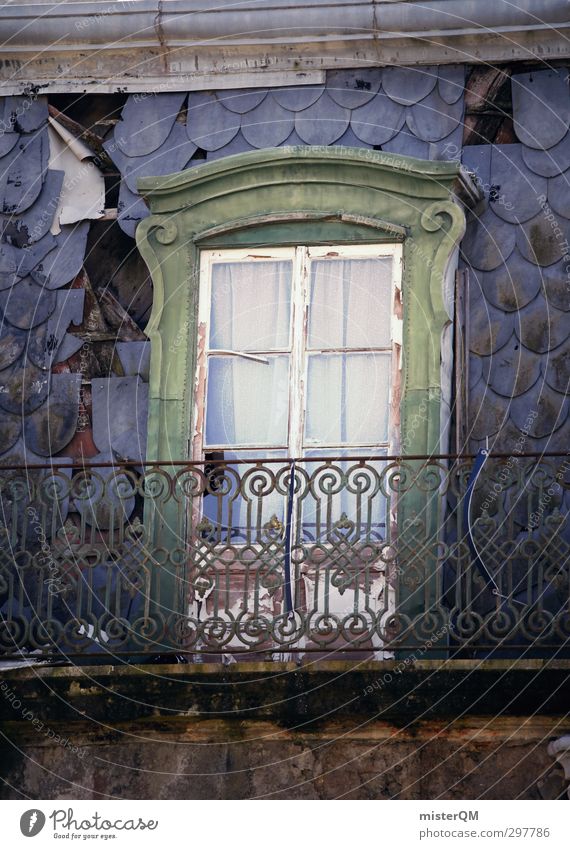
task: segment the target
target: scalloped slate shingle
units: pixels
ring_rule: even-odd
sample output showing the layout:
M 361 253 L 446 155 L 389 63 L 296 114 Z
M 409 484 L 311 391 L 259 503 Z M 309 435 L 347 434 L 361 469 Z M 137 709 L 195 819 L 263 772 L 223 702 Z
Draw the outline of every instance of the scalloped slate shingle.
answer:
M 193 92 L 189 94 L 187 116 L 187 130 L 189 138 L 200 148 L 207 151 L 220 149 L 232 140 L 240 128 L 241 124 L 241 117 L 234 112 L 227 109 L 223 103 L 219 101 L 213 93 L 201 92 Z
M 138 178 L 148 176 L 162 176 L 183 170 L 197 149 L 197 145 L 189 139 L 184 126 L 176 122 L 165 141 L 155 150 L 147 154 L 135 157 L 128 156 L 113 142 L 109 141 L 103 144 L 104 149 L 119 169 L 131 192 L 136 192 L 137 187 L 136 183 Z
M 3 105 L 3 117 L 4 125 L 9 126 L 18 132 L 28 133 L 38 129 L 46 124 L 48 117 L 48 108 L 47 97 L 31 94 L 5 98 Z
M 0 372 L 0 407 L 3 411 L 17 415 L 27 415 L 42 405 L 47 398 L 49 389 L 49 374 L 33 365 L 23 354 L 18 360 Z
M 251 88 L 249 89 L 226 89 L 220 90 L 215 93 L 216 99 L 222 103 L 224 107 L 232 112 L 242 115 L 247 113 L 257 108 L 266 97 L 268 93 L 268 89 L 258 88 Z
M 507 262 L 490 271 L 481 271 L 473 272 L 472 279 L 477 281 L 488 303 L 498 309 L 508 312 L 512 312 L 522 309 L 536 297 L 543 283 L 543 273 L 540 268 L 524 259 L 516 248 L 512 253 Z
M 24 422 L 24 439 L 25 445 L 37 454 L 46 457 L 54 456 L 66 447 L 75 433 L 79 407 L 81 379 L 81 374 L 57 374 L 52 376 L 49 395 L 45 403 L 27 417 Z
M 565 172 L 548 179 L 547 187 L 548 203 L 552 210 L 565 218 L 570 218 L 570 175 Z
M 39 462 L 63 449 L 76 432 L 81 375 L 51 375 L 51 365 L 63 356 L 76 352 L 83 342 L 65 332 L 71 323 L 81 323 L 85 291 L 60 289 L 73 280 L 83 265 L 89 223 L 63 227 L 56 237 L 49 232 L 56 209 L 64 173 L 49 169 L 48 107 L 46 97 L 21 97 L 0 99 L 0 112 L 9 131 L 0 134 L 1 139 L 10 136 L 8 145 L 0 140 L 0 284 L 0 462 L 23 462 L 25 458 Z
M 77 275 L 82 268 L 89 229 L 89 222 L 83 222 L 77 225 L 63 225 L 55 240 L 55 245 L 34 267 L 30 272 L 31 277 L 47 290 L 57 289 L 71 282 Z
M 20 134 L 9 129 L 0 129 L 0 158 L 5 157 L 14 147 L 20 138 Z
M 480 380 L 475 387 L 470 387 L 469 408 L 469 435 L 472 440 L 483 440 L 487 437 L 494 437 L 504 427 L 508 420 L 509 400 L 502 397 L 497 394 L 485 384 L 484 380 Z
M 475 447 L 488 437 L 490 448 L 507 452 L 522 444 L 522 450 L 567 451 L 570 432 L 568 401 L 570 371 L 570 248 L 568 242 L 570 235 L 570 98 L 566 68 L 513 75 L 512 85 L 514 127 L 520 143 L 508 145 L 467 147 L 463 152 L 463 164 L 477 174 L 486 193 L 486 202 L 477 219 L 471 216 L 462 246 L 463 260 L 471 266 L 470 285 L 472 290 L 471 323 L 471 387 L 470 408 L 471 434 Z
M 523 394 L 535 384 L 539 378 L 541 371 L 541 357 L 522 346 L 514 333 L 505 345 L 493 356 L 485 357 L 482 361 L 482 375 L 485 379 L 486 384 L 497 394 L 509 398 Z
M 372 145 L 382 145 L 396 135 L 404 126 L 406 117 L 405 108 L 391 99 L 385 92 L 379 91 L 372 100 L 354 110 L 351 117 L 351 127 L 357 137 L 361 140 Z
M 407 126 L 404 126 L 397 134 L 382 144 L 382 150 L 393 153 L 415 157 L 416 158 L 425 159 L 429 158 L 430 148 L 429 143 L 420 139 L 411 132 Z
M 463 259 L 472 266 L 470 319 L 472 387 L 481 395 L 472 398 L 474 440 L 507 432 L 518 433 L 508 411 L 514 398 L 524 398 L 540 384 L 543 393 L 558 392 L 567 374 L 565 310 L 570 309 L 564 269 L 565 238 L 570 229 L 565 217 L 556 233 L 545 214 L 545 201 L 559 217 L 569 210 L 565 176 L 559 176 L 570 164 L 570 144 L 567 133 L 567 83 L 563 72 L 538 72 L 531 75 L 516 75 L 513 82 L 516 126 L 520 143 L 503 146 L 474 146 L 463 150 L 464 165 L 476 172 L 486 192 L 487 202 L 472 216 L 462 247 Z M 461 65 L 441 68 L 391 68 L 328 72 L 326 86 L 294 87 L 280 89 L 191 93 L 188 98 L 187 127 L 188 137 L 212 159 L 252 149 L 283 144 L 337 144 L 380 147 L 388 151 L 425 158 L 458 159 L 462 137 L 464 69 Z M 121 192 L 121 223 L 132 236 L 137 221 L 148 213 L 135 194 L 132 178 Z M 544 117 L 528 105 L 539 96 L 544 114 L 558 113 L 555 126 L 543 127 Z M 115 159 L 126 179 L 128 166 Z
M 515 329 L 516 315 L 512 313 L 504 313 L 494 307 L 486 301 L 481 291 L 473 282 L 470 288 L 470 311 L 469 334 L 471 351 L 482 356 L 488 356 L 500 350 L 507 342 Z
M 174 124 L 186 97 L 184 93 L 171 93 L 153 94 L 148 93 L 135 95 L 128 99 L 122 111 L 121 120 L 115 129 L 114 138 L 119 147 L 126 155 L 135 157 L 149 154 L 158 149 L 166 140 Z
M 382 73 L 380 69 L 355 69 L 351 71 L 340 70 L 327 72 L 327 90 L 331 98 L 342 107 L 353 109 L 363 105 L 374 97 L 380 87 L 382 79 Z
M 23 214 L 0 215 L 0 228 L 2 235 L 19 247 L 25 247 L 42 239 L 49 231 L 57 206 L 65 175 L 63 171 L 48 169 L 45 174 L 41 190 L 35 202 Z
M 423 140 L 432 142 L 440 140 L 450 135 L 462 121 L 463 115 L 463 101 L 459 100 L 449 105 L 439 94 L 435 89 L 423 99 L 417 102 L 410 108 L 406 120 L 407 125 L 414 134 Z
M 560 142 L 546 150 L 530 148 L 524 145 L 522 147 L 522 156 L 527 168 L 539 175 L 545 177 L 555 177 L 567 170 L 570 166 L 570 134 L 566 133 Z
M 245 140 L 254 147 L 258 148 L 279 146 L 288 138 L 295 127 L 295 115 L 276 102 L 270 93 L 261 103 L 242 117 L 241 132 Z
M 467 230 L 461 245 L 462 255 L 473 268 L 483 271 L 492 271 L 507 261 L 513 252 L 517 243 L 517 228 L 498 218 L 494 213 L 490 205 L 483 211 L 479 210 L 477 214 L 467 213 Z
M 567 397 L 551 391 L 547 391 L 545 384 L 539 381 L 526 393 L 515 398 L 510 402 L 510 416 L 514 424 L 522 431 L 526 426 L 531 437 L 541 438 L 551 436 L 567 422 L 569 402 Z M 536 411 L 536 415 L 529 424 L 529 410 Z M 553 444 L 551 450 L 556 450 Z
M 317 101 L 306 109 L 295 114 L 295 131 L 305 144 L 314 145 L 331 145 L 342 136 L 350 124 L 351 114 L 349 110 L 335 102 L 326 90 Z
M 546 179 L 529 170 L 523 161 L 521 152 L 522 144 L 492 146 L 490 180 L 492 191 L 490 202 L 496 215 L 509 223 L 523 223 L 536 216 L 542 210 L 540 198 L 546 196 L 548 183 Z
M 556 223 L 561 233 L 556 234 L 555 229 L 547 218 L 547 214 L 542 212 L 516 229 L 516 244 L 522 255 L 531 262 L 544 268 L 559 262 L 565 255 L 567 251 L 567 241 L 570 236 L 570 222 L 559 216 Z
M 92 384 L 93 410 L 93 439 L 99 451 L 105 454 L 114 453 L 117 458 L 142 462 L 146 455 L 146 425 L 148 410 L 148 385 L 137 375 L 117 378 L 93 379 Z
M 207 160 L 212 161 L 227 156 L 250 151 L 256 149 L 245 140 L 240 130 L 228 144 L 217 150 L 208 152 Z M 189 163 L 190 167 L 195 164 L 201 164 L 197 161 Z M 296 135 L 294 131 L 289 138 Z M 295 143 L 302 144 L 300 140 Z M 288 139 L 287 144 L 292 143 Z
M 48 291 L 37 285 L 30 276 L 19 280 L 16 284 L 0 293 L 0 312 L 5 320 L 15 327 L 24 330 L 28 330 L 46 321 L 56 307 L 56 297 L 55 293 Z
M 530 410 L 538 411 L 525 448 L 560 447 L 569 434 L 568 414 L 570 275 L 567 238 L 570 233 L 570 135 L 570 102 L 565 69 L 513 76 L 514 123 L 518 144 L 472 146 L 463 150 L 463 164 L 477 173 L 487 200 L 470 218 L 462 249 L 463 261 L 470 265 L 471 433 L 475 446 L 487 437 L 507 451 L 522 432 Z M 106 149 L 123 176 L 119 200 L 119 223 L 130 236 L 149 211 L 136 191 L 137 177 L 174 172 L 197 165 L 196 150 L 203 150 L 207 161 L 252 149 L 289 144 L 336 144 L 377 148 L 424 158 L 458 158 L 461 147 L 465 69 L 460 65 L 437 68 L 375 68 L 330 71 L 325 85 L 130 96 Z M 49 381 L 49 368 L 61 355 L 77 350 L 78 340 L 65 332 L 79 306 L 52 297 L 76 276 L 83 258 L 88 227 L 64 228 L 56 240 L 49 232 L 49 204 L 58 193 L 58 172 L 48 171 L 43 131 L 48 108 L 43 98 L 23 118 L 14 118 L 22 104 L 13 100 L 4 109 L 5 132 L 0 133 L 0 171 L 12 174 L 1 185 L 0 299 L 5 313 L 0 330 L 0 403 L 5 450 L 20 445 L 22 402 L 29 413 L 24 436 L 35 455 L 49 456 L 47 391 L 53 386 L 53 418 L 61 423 L 52 443 L 63 448 L 76 412 L 77 380 Z M 137 429 L 144 439 L 147 362 L 148 344 L 129 343 L 120 352 L 126 378 L 101 379 L 94 384 L 95 441 L 101 453 L 141 460 L 141 447 L 133 448 L 132 435 Z M 29 157 L 29 165 L 15 164 L 19 152 Z M 115 405 L 119 416 L 110 424 L 109 404 Z M 550 420 L 557 421 L 554 436 L 548 432 Z M 127 407 L 139 404 L 136 417 Z M 68 402 L 71 416 L 60 413 Z
M 19 278 L 32 274 L 36 266 L 57 244 L 55 237 L 49 233 L 36 243 L 21 249 L 7 242 L 0 242 L 0 289 L 8 288 L 16 283 Z
M 544 354 L 557 347 L 567 340 L 570 330 L 570 322 L 567 315 L 561 311 L 550 307 L 543 295 L 539 293 L 535 299 L 520 311 L 516 315 L 515 331 L 522 344 L 531 351 Z
M 463 65 L 447 65 L 439 67 L 438 74 L 438 90 L 441 97 L 448 103 L 454 103 L 462 97 L 464 92 L 465 76 L 465 69 Z
M 541 281 L 545 296 L 549 304 L 560 310 L 566 311 L 570 311 L 570 293 L 568 260 L 562 259 L 559 263 L 550 266 L 541 270 Z
M 570 346 L 566 345 L 561 345 L 559 349 L 556 349 L 551 352 L 548 358 L 543 358 L 542 367 L 542 371 L 545 380 L 549 387 L 557 392 L 567 395 L 570 393 Z
M 5 368 L 11 365 L 18 359 L 26 346 L 28 338 L 28 334 L 11 326 L 6 322 L 0 323 L 0 371 Z
M 206 159 L 211 160 L 257 148 L 301 144 L 363 146 L 386 146 L 387 150 L 426 158 L 457 159 L 461 145 L 464 69 L 461 65 L 443 68 L 375 68 L 329 71 L 325 85 L 296 86 L 267 89 L 221 90 L 205 92 L 189 92 L 186 104 L 186 132 L 191 142 L 206 153 Z M 119 201 L 119 221 L 126 233 L 133 237 L 137 222 L 148 215 L 145 205 L 136 199 L 136 177 L 152 173 L 152 155 L 177 148 L 171 137 L 180 131 L 174 112 L 182 114 L 185 96 L 169 105 L 161 101 L 168 95 L 155 95 L 148 98 L 133 94 L 128 100 L 122 118 L 105 148 L 121 172 L 123 180 Z M 152 143 L 132 145 L 126 137 L 129 133 L 143 134 L 143 114 L 152 126 Z M 180 156 L 169 169 L 162 163 L 153 170 L 156 176 L 197 164 L 190 157 L 183 163 Z M 161 105 L 153 111 L 149 103 Z
M 513 118 L 515 131 L 519 140 L 529 147 L 540 150 L 548 149 L 562 140 L 567 132 L 570 119 L 570 95 L 567 69 L 561 68 L 513 75 L 512 82 Z
M 277 103 L 290 111 L 296 113 L 309 107 L 319 99 L 323 92 L 325 87 L 324 85 L 311 85 L 307 86 L 296 86 L 272 89 L 272 94 Z M 333 85 L 336 91 L 338 87 L 338 82 L 336 79 Z
M 45 176 L 45 165 L 46 161 L 45 146 L 49 144 L 47 134 L 40 132 L 30 135 L 21 135 L 18 142 L 11 151 L 0 160 L 0 193 L 2 201 L 0 208 L 0 212 L 6 215 L 19 214 L 30 208 L 41 192 Z
M 343 135 L 335 142 L 335 146 L 355 147 L 369 149 L 373 146 L 358 139 L 354 132 L 352 126 L 349 126 Z M 294 131 L 286 142 L 289 145 L 295 145 L 303 143 L 302 142 Z
M 382 73 L 382 85 L 385 92 L 392 100 L 405 106 L 413 105 L 427 97 L 434 89 L 438 81 L 438 68 L 433 66 L 426 66 L 422 67 L 399 67 L 385 68 Z

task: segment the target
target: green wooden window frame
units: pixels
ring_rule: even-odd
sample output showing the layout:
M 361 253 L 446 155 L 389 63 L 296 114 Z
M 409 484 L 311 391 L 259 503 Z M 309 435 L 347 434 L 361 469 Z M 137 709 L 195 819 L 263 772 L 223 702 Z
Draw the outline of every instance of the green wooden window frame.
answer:
M 153 213 L 137 229 L 137 245 L 151 272 L 154 286 L 153 308 L 147 332 L 151 340 L 150 403 L 148 426 L 148 459 L 188 458 L 196 352 L 200 250 L 235 246 L 401 242 L 403 246 L 403 348 L 401 410 L 401 440 L 407 454 L 437 454 L 440 430 L 442 388 L 442 337 L 452 318 L 454 257 L 466 223 L 461 201 L 477 199 L 477 192 L 467 173 L 455 162 L 429 162 L 357 148 L 287 147 L 232 156 L 166 178 L 145 178 L 138 184 Z M 410 429 L 409 423 L 421 405 L 423 410 L 428 397 L 430 413 Z
M 137 245 L 150 270 L 154 286 L 153 308 L 147 332 L 151 340 L 151 358 L 147 454 L 149 460 L 182 460 L 191 456 L 193 408 L 201 250 L 236 247 L 401 242 L 403 251 L 403 307 L 400 436 L 402 455 L 424 455 L 446 453 L 441 441 L 449 411 L 451 384 L 451 337 L 456 259 L 465 224 L 464 205 L 472 205 L 479 199 L 479 191 L 459 162 L 431 162 L 370 150 L 339 147 L 306 147 L 270 149 L 231 156 L 169 177 L 141 179 L 138 185 L 152 213 L 137 227 Z M 405 527 L 422 508 L 422 493 L 415 493 L 400 503 L 398 523 Z

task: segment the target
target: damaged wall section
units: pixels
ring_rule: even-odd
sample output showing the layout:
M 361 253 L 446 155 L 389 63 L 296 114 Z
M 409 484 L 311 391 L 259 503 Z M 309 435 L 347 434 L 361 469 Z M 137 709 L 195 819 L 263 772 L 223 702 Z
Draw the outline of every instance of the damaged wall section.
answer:
M 133 246 L 121 246 L 122 234 L 105 207 L 105 184 L 112 184 L 113 170 L 92 141 L 98 136 L 89 130 L 82 139 L 75 124 L 42 96 L 5 97 L 0 103 L 0 384 L 0 464 L 43 463 L 49 459 L 140 460 L 145 456 L 146 412 L 146 381 L 148 377 L 148 343 L 142 329 L 150 307 L 148 286 L 146 299 L 140 295 L 135 321 L 117 299 L 112 276 L 123 283 L 133 262 Z M 110 419 L 92 399 L 115 399 Z M 99 220 L 99 232 L 89 234 L 90 220 Z M 88 267 L 94 268 L 95 286 L 90 282 Z M 122 259 L 117 263 L 117 242 Z M 132 409 L 139 413 L 133 420 Z
M 486 198 L 470 220 L 461 253 L 470 278 L 470 431 L 467 448 L 479 448 L 488 439 L 493 450 L 508 450 L 522 438 L 527 450 L 564 450 L 570 433 L 568 395 L 570 368 L 568 312 L 570 308 L 568 241 L 570 232 L 567 179 L 570 162 L 570 99 L 566 68 L 476 68 L 450 65 L 328 71 L 325 83 L 288 87 L 124 95 L 52 96 L 49 108 L 45 96 L 5 98 L 0 145 L 1 228 L 0 271 L 2 325 L 0 351 L 1 458 L 4 463 L 27 456 L 115 457 L 140 460 L 144 453 L 144 386 L 148 365 L 148 348 L 143 331 L 152 303 L 151 283 L 132 239 L 137 223 L 149 213 L 137 190 L 138 177 L 167 174 L 243 151 L 294 144 L 346 145 L 433 159 L 458 159 L 479 176 Z M 65 187 L 70 156 L 77 163 L 91 162 L 98 176 L 91 196 L 101 198 L 101 177 L 106 185 L 105 209 L 86 207 Z M 107 402 L 115 385 L 126 415 L 102 416 L 93 408 L 94 378 L 97 397 Z M 100 219 L 65 222 L 74 213 Z M 129 410 L 137 408 L 137 415 L 129 423 Z

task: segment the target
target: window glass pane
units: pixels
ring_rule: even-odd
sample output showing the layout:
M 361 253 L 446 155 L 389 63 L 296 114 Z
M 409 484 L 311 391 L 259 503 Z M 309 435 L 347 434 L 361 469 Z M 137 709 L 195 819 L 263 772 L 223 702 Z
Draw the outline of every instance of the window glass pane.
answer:
M 254 361 L 239 357 L 209 356 L 206 413 L 206 445 L 245 445 L 258 446 L 287 444 L 289 386 L 288 381 L 289 355 L 266 355 L 267 363 Z
M 391 354 L 348 353 L 344 354 L 311 354 L 308 359 L 307 404 L 305 427 L 305 444 L 339 444 L 384 443 L 388 441 L 389 395 Z
M 247 351 L 289 348 L 292 261 L 245 261 L 239 262 L 214 263 L 212 270 L 210 348 Z
M 366 259 L 324 259 L 311 261 L 309 327 L 308 346 L 313 349 L 357 347 L 362 348 L 390 347 L 392 257 Z

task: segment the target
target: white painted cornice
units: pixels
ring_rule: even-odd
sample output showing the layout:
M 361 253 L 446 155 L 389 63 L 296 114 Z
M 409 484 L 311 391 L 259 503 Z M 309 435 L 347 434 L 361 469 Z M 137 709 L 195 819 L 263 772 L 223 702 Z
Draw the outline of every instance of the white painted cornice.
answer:
M 355 0 L 241 0 L 98 0 L 43 3 L 23 0 L 4 3 L 0 8 L 0 76 L 5 94 L 20 92 L 30 85 L 53 91 L 165 90 L 315 82 L 328 68 L 394 64 L 475 63 L 541 59 L 547 62 L 570 57 L 570 0 Z

